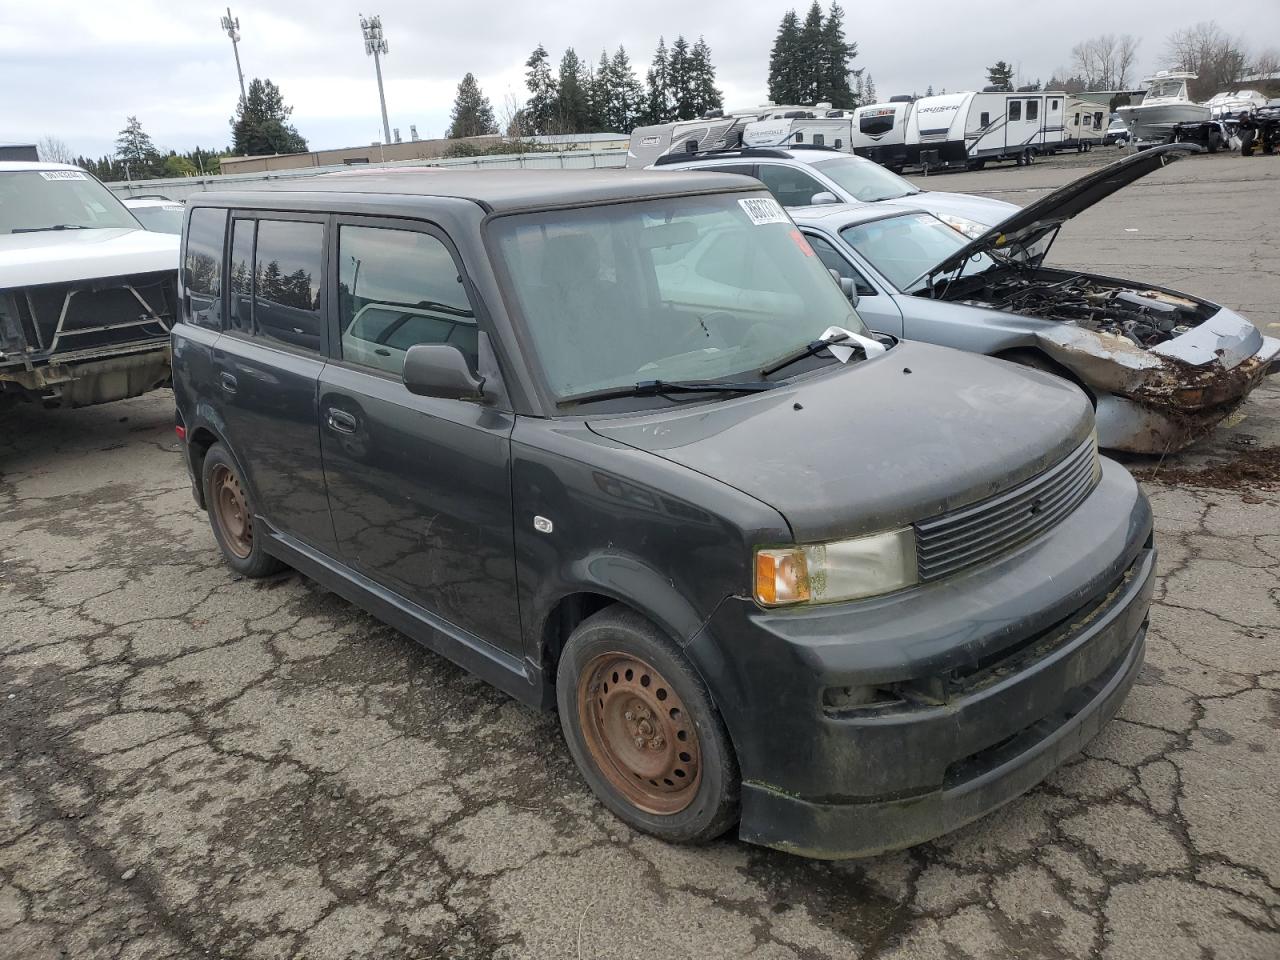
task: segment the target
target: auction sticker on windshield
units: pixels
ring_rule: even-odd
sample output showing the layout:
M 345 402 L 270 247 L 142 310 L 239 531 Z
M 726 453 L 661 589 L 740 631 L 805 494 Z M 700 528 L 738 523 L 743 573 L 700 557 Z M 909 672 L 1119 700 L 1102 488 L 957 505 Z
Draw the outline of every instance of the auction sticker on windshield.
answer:
M 772 198 L 764 197 L 760 198 L 739 199 L 739 203 L 754 225 L 759 225 L 778 223 L 790 223 L 789 219 L 777 201 Z
M 88 175 L 81 171 L 71 170 L 60 170 L 58 171 L 39 171 L 42 178 L 48 181 L 77 180 L 88 180 Z

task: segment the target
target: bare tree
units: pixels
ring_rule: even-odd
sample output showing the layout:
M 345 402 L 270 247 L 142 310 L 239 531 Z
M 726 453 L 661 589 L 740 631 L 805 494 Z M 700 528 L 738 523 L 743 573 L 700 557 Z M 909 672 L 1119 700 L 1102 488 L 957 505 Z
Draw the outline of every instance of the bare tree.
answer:
M 51 135 L 47 135 L 39 141 L 37 148 L 40 159 L 45 162 L 49 162 L 73 164 L 75 160 L 75 155 L 64 141 Z
M 1199 79 L 1189 82 L 1189 93 L 1194 100 L 1204 100 L 1222 89 L 1233 85 L 1246 74 L 1248 61 L 1243 40 L 1229 37 L 1214 21 L 1203 21 L 1191 27 L 1176 31 L 1167 38 L 1163 62 L 1170 68 L 1196 73 Z
M 1119 35 L 1105 34 L 1082 41 L 1072 48 L 1073 67 L 1076 74 L 1082 78 L 1087 90 L 1108 90 L 1123 89 L 1131 79 L 1130 75 L 1134 65 L 1139 40 L 1130 34 Z

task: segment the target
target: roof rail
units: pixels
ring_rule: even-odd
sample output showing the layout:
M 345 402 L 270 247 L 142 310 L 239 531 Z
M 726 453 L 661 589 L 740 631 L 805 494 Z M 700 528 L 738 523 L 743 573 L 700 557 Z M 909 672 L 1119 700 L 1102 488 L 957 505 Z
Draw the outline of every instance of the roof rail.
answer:
M 655 166 L 665 165 L 710 158 L 749 158 L 788 159 L 788 151 L 792 150 L 821 151 L 835 153 L 840 153 L 831 146 L 803 143 L 772 146 L 712 149 L 700 151 L 666 153 L 654 161 Z
M 123 199 L 149 199 L 164 200 L 170 202 L 179 202 L 171 200 L 171 198 L 158 194 L 143 194 L 139 195 L 125 195 Z

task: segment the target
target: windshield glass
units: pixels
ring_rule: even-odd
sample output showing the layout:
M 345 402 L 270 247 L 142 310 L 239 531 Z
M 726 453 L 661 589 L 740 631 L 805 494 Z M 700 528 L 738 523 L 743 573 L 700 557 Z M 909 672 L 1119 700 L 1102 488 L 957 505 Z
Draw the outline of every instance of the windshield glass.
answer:
M 924 213 L 897 216 L 849 226 L 840 232 L 843 239 L 900 290 L 911 292 L 924 285 L 926 274 L 938 263 L 968 244 L 969 239 L 933 216 Z M 962 274 L 966 276 L 981 272 L 994 265 L 995 261 L 985 253 L 968 259 Z
M 895 199 L 921 192 L 910 182 L 873 162 L 846 156 L 822 161 L 814 164 L 814 168 L 832 180 L 842 189 L 859 201 L 870 202 Z
M 765 193 L 654 200 L 498 218 L 492 224 L 520 311 L 551 389 L 560 397 L 652 380 L 707 380 L 758 375 L 761 368 L 817 339 L 832 325 L 865 334 L 865 329 L 848 300 L 778 203 Z
M 173 234 L 181 234 L 184 208 L 181 204 L 168 204 L 155 206 L 141 206 L 129 208 L 147 230 Z
M 1150 99 L 1176 97 L 1180 95 L 1183 85 L 1183 81 L 1178 80 L 1176 81 L 1166 81 L 1154 83 L 1145 95 L 1145 99 Z
M 5 234 L 53 229 L 96 228 L 123 228 L 138 229 L 139 224 L 107 188 L 82 170 L 60 170 L 0 171 L 0 232 Z

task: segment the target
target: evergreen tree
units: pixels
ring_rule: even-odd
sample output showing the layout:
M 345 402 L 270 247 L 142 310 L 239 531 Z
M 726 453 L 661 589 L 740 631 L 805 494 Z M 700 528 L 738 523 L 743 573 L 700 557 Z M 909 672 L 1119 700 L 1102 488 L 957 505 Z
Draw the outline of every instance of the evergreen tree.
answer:
M 550 70 L 547 51 L 540 43 L 526 62 L 526 85 L 531 95 L 525 107 L 525 120 L 530 132 L 534 134 L 546 134 L 554 124 L 557 102 L 556 84 Z
M 704 37 L 700 36 L 693 46 L 689 58 L 689 86 L 695 116 L 703 116 L 707 110 L 721 109 L 723 105 L 723 94 L 715 87 L 715 68 L 711 62 L 710 51 Z
M 835 109 L 848 109 L 857 106 L 858 102 L 850 82 L 850 75 L 860 75 L 862 70 L 852 71 L 850 61 L 857 55 L 857 44 L 847 42 L 844 31 L 844 12 L 838 3 L 833 2 L 822 28 L 821 63 L 822 75 L 817 102 L 830 102 Z
M 488 98 L 484 96 L 473 74 L 469 72 L 464 75 L 458 86 L 455 102 L 451 114 L 451 123 L 445 135 L 446 139 L 458 139 L 468 137 L 487 135 L 496 135 L 498 131 L 493 109 Z
M 645 106 L 645 96 L 643 88 L 637 79 L 624 48 L 620 46 L 610 60 L 602 53 L 601 72 L 606 78 L 605 90 L 608 98 L 602 101 L 601 117 L 605 129 L 627 133 L 635 127 Z
M 608 129 L 610 124 L 609 117 L 612 109 L 614 80 L 609 57 L 606 50 L 602 49 L 598 63 L 592 75 L 590 90 L 590 104 L 593 126 L 599 130 Z
M 1003 60 L 999 60 L 987 69 L 988 84 L 998 90 L 1013 91 L 1013 84 L 1014 68 Z
M 924 96 L 929 97 L 934 96 L 934 92 L 933 88 L 931 84 L 929 84 L 924 95 Z
M 646 75 L 646 105 L 644 121 L 649 124 L 658 124 L 666 122 L 671 118 L 672 110 L 669 94 L 669 59 L 664 37 L 660 37 L 651 66 Z
M 689 46 L 681 34 L 676 39 L 671 48 L 668 67 L 668 98 L 671 105 L 672 119 L 693 119 L 696 115 L 693 93 L 691 87 L 691 68 Z
M 798 91 L 800 98 L 796 104 L 816 104 L 821 98 L 820 93 L 825 84 L 825 73 L 822 53 L 824 37 L 824 17 L 818 0 L 813 1 L 799 32 L 799 58 L 795 68 L 798 78 Z
M 307 151 L 307 142 L 288 121 L 293 109 L 285 104 L 280 91 L 269 79 L 264 80 L 255 78 L 250 83 L 246 96 L 237 103 L 237 115 L 231 121 L 233 139 L 232 150 L 235 154 L 251 155 L 298 153 Z
M 768 83 L 768 94 L 771 101 L 778 104 L 797 103 L 800 98 L 799 78 L 795 72 L 800 59 L 800 26 L 795 10 L 789 10 L 783 17 L 770 56 Z
M 592 112 L 588 90 L 582 83 L 583 73 L 582 64 L 571 46 L 564 53 L 560 62 L 557 87 L 555 118 L 558 133 L 575 133 L 588 131 L 591 127 Z
M 865 76 L 865 82 L 863 86 L 863 103 L 872 104 L 878 102 L 874 81 L 869 71 Z
M 116 145 L 116 157 L 125 168 L 126 176 L 131 179 L 146 179 L 157 175 L 162 162 L 161 157 L 150 136 L 145 132 L 136 116 L 129 116 L 125 128 L 120 131 Z

